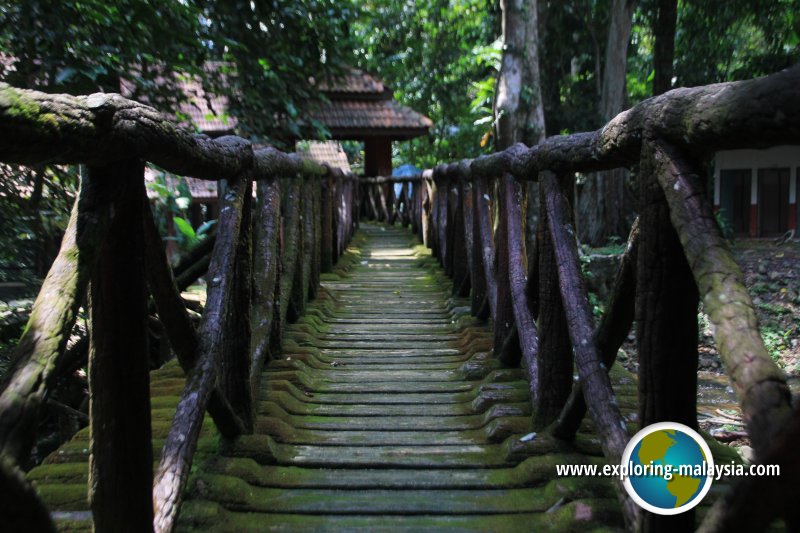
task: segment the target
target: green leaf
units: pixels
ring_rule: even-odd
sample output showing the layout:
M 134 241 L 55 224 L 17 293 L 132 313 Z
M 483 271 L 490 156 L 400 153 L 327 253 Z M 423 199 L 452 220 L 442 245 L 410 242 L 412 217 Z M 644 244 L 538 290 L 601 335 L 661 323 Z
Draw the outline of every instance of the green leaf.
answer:
M 198 240 L 197 235 L 191 224 L 188 221 L 181 217 L 173 217 L 173 221 L 176 228 L 184 238 L 188 241 L 190 245 L 195 243 Z

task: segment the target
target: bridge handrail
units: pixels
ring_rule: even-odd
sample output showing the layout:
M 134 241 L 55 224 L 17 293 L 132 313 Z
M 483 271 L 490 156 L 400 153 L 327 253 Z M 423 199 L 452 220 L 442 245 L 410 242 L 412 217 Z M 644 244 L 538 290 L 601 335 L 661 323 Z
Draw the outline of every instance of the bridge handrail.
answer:
M 261 148 L 235 135 L 214 139 L 186 131 L 151 108 L 116 95 L 99 94 L 87 96 L 52 95 L 0 85 L 0 162 L 29 164 L 42 163 L 84 164 L 81 187 L 60 251 L 35 302 L 28 325 L 16 350 L 0 396 L 0 449 L 4 458 L 3 474 L 18 479 L 16 469 L 29 455 L 39 410 L 62 369 L 66 345 L 87 289 L 91 285 L 91 347 L 89 360 L 91 417 L 91 465 L 90 501 L 96 528 L 112 528 L 122 522 L 133 528 L 169 531 L 173 528 L 207 408 L 222 437 L 230 438 L 252 431 L 261 366 L 280 348 L 280 335 L 289 315 L 300 316 L 309 297 L 315 294 L 321 271 L 329 271 L 355 231 L 356 176 L 273 148 Z M 167 261 L 144 190 L 144 160 L 174 174 L 226 181 L 216 236 L 198 250 L 177 282 Z M 145 276 L 161 323 L 188 379 L 163 448 L 162 458 L 153 483 L 146 335 Z M 207 302 L 196 331 L 179 292 L 208 270 Z M 257 208 L 251 209 L 253 183 L 257 184 Z
M 531 148 L 518 144 L 498 153 L 441 165 L 409 178 L 378 177 L 361 182 L 366 217 L 393 221 L 398 217 L 387 206 L 414 214 L 411 224 L 453 278 L 454 294 L 472 295 L 472 314 L 494 318 L 495 356 L 512 365 L 522 361 L 530 376 L 536 423 L 558 438 L 572 440 L 588 406 L 609 462 L 619 462 L 629 437 L 607 373 L 637 314 L 641 382 L 653 378 L 654 373 L 680 377 L 671 386 L 690 389 L 691 417 L 670 412 L 662 391 L 640 393 L 642 426 L 667 419 L 696 426 L 696 366 L 682 368 L 655 344 L 676 336 L 696 345 L 696 301 L 691 294 L 699 289 L 725 369 L 740 402 L 744 419 L 758 460 L 788 461 L 787 456 L 775 456 L 775 441 L 788 451 L 786 436 L 800 432 L 798 417 L 793 418 L 786 378 L 768 354 L 758 330 L 755 311 L 741 273 L 721 235 L 703 191 L 702 167 L 696 162 L 718 150 L 761 147 L 800 142 L 800 65 L 764 78 L 670 91 L 623 112 L 598 131 L 551 137 Z M 595 172 L 640 164 L 642 217 L 634 224 L 605 315 L 595 331 L 580 271 L 571 203 L 576 172 Z M 756 491 L 754 483 L 739 483 L 727 498 L 721 498 L 702 526 L 707 531 L 723 531 L 732 526 L 760 529 L 772 518 L 766 505 L 752 514 L 752 505 L 742 506 L 743 494 L 762 498 L 776 491 Z M 522 186 L 526 181 L 539 181 L 540 220 L 526 279 L 523 267 Z M 628 524 L 635 528 L 645 519 L 620 486 L 619 493 Z M 568 331 L 567 345 L 574 351 L 580 382 L 571 388 L 571 356 L 558 348 Z M 653 270 L 671 281 L 650 287 L 645 269 Z M 678 310 L 695 326 L 674 325 L 668 311 Z M 540 344 L 541 319 L 550 324 L 547 346 Z M 393 183 L 404 185 L 399 198 L 394 198 Z M 652 258 L 667 257 L 670 264 L 653 265 Z M 496 214 L 500 226 L 492 232 L 491 212 Z M 566 324 L 551 316 L 562 310 Z M 795 467 L 787 479 L 800 479 Z M 487 185 L 489 180 L 497 182 L 493 191 Z M 552 290 L 553 276 L 557 277 L 557 290 Z M 537 420 L 550 410 L 550 419 Z M 552 404 L 561 406 L 553 416 Z M 556 384 L 552 374 L 563 376 Z
M 322 268 L 333 263 L 353 233 L 358 213 L 413 225 L 453 278 L 455 294 L 472 294 L 473 313 L 494 318 L 496 355 L 509 364 L 524 363 L 530 374 L 535 411 L 549 402 L 563 407 L 553 422 L 553 433 L 569 439 L 588 404 L 609 461 L 619 461 L 627 435 L 606 371 L 621 331 L 632 318 L 633 298 L 622 291 L 635 277 L 644 284 L 643 261 L 659 256 L 681 259 L 660 274 L 684 284 L 693 275 L 716 329 L 715 336 L 759 458 L 768 457 L 770 443 L 788 432 L 791 410 L 785 378 L 765 350 L 754 322 L 755 313 L 738 269 L 714 226 L 709 205 L 700 202 L 697 158 L 712 151 L 800 141 L 800 66 L 760 79 L 672 91 L 623 112 L 598 131 L 549 138 L 533 148 L 518 144 L 495 154 L 439 166 L 416 177 L 359 179 L 271 148 L 261 149 L 238 137 L 211 138 L 190 133 L 150 108 L 116 95 L 65 96 L 18 89 L 0 83 L 0 161 L 11 163 L 77 163 L 88 165 L 61 250 L 44 283 L 0 397 L 0 450 L 20 463 L 30 448 L 30 427 L 63 361 L 62 354 L 87 287 L 91 284 L 92 348 L 90 355 L 90 386 L 92 390 L 92 507 L 96 524 L 120 520 L 147 528 L 153 523 L 149 479 L 151 459 L 146 358 L 146 271 L 159 272 L 160 292 L 152 288 L 160 314 L 176 313 L 167 335 L 177 340 L 189 375 L 157 475 L 155 528 L 171 531 L 207 406 L 223 435 L 234 436 L 252 425 L 252 396 L 268 346 L 252 342 L 249 333 L 269 322 L 273 344 L 286 318 L 300 314 Z M 175 173 L 205 179 L 225 179 L 228 187 L 210 265 L 209 299 L 198 331 L 195 361 L 186 319 L 160 257 L 149 253 L 145 269 L 144 249 L 157 246 L 144 201 L 143 160 Z M 600 344 L 604 330 L 594 332 L 578 263 L 570 203 L 575 174 L 637 164 L 644 168 L 641 178 L 645 209 L 628 251 L 637 266 L 621 272 L 605 346 Z M 522 274 L 521 182 L 539 180 L 542 218 L 527 282 Z M 720 530 L 743 512 L 723 498 L 709 528 Z M 661 351 L 643 343 L 642 368 L 652 372 L 670 364 Z M 555 348 L 568 335 L 583 386 L 570 391 L 572 362 Z M 671 326 L 661 315 L 649 318 L 639 339 L 658 339 Z M 538 320 L 559 321 L 556 310 L 562 310 L 567 322 L 547 340 L 539 337 Z M 636 292 L 637 306 L 653 305 L 672 288 L 655 287 L 656 296 Z M 639 511 L 620 490 L 625 516 L 632 527 L 640 521 Z M 232 307 L 251 310 L 251 296 L 263 305 L 252 307 L 255 317 L 226 312 Z M 250 186 L 257 181 L 258 207 L 252 221 Z M 121 483 L 131 487 L 126 498 L 108 498 Z M 492 213 L 497 214 L 501 231 L 492 232 Z M 642 424 L 660 415 L 646 412 Z M 642 398 L 659 406 L 651 392 Z M 111 313 L 122 300 L 131 305 Z M 678 382 L 693 382 L 685 372 Z M 513 349 L 519 337 L 523 351 Z

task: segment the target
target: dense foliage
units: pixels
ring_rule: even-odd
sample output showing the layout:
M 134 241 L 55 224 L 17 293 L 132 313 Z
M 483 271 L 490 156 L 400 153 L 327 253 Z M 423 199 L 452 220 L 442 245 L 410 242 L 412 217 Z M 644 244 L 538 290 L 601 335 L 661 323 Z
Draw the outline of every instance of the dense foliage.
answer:
M 312 82 L 339 73 L 343 65 L 356 65 L 382 78 L 395 92 L 396 99 L 431 118 L 435 124 L 428 136 L 395 145 L 395 164 L 412 163 L 421 168 L 490 151 L 495 82 L 502 50 L 499 6 L 495 0 L 243 0 L 220 2 L 209 0 L 121 0 L 115 3 L 102 0 L 0 0 L 0 78 L 18 86 L 73 93 L 119 90 L 121 79 L 133 97 L 153 103 L 168 112 L 175 112 L 184 95 L 179 86 L 181 79 L 196 78 L 230 98 L 230 111 L 238 118 L 241 131 L 257 140 L 279 144 L 293 137 L 315 138 L 325 133 L 308 115 L 320 98 Z M 762 75 L 800 61 L 800 18 L 796 0 L 679 0 L 675 52 L 674 86 L 703 84 Z M 539 0 L 539 43 L 545 118 L 548 135 L 594 129 L 602 123 L 599 105 L 611 1 L 607 0 Z M 76 180 L 61 171 L 42 168 L 40 173 L 14 174 L 9 183 L 29 183 L 28 187 L 5 185 L 0 196 L 3 212 L 11 215 L 0 221 L 3 239 L 25 244 L 25 249 L 4 246 L 10 263 L 17 258 L 38 272 L 41 259 L 33 258 L 63 225 Z M 626 78 L 628 106 L 652 95 L 654 23 L 657 0 L 639 0 L 634 15 Z
M 434 124 L 429 136 L 396 146 L 396 159 L 400 162 L 410 162 L 420 167 L 430 166 L 442 161 L 475 156 L 491 147 L 491 143 L 481 141 L 490 126 L 495 75 L 500 61 L 498 8 L 492 0 L 464 0 L 456 2 L 445 0 L 371 0 L 362 4 L 360 16 L 353 27 L 360 67 L 377 75 L 393 88 L 398 100 L 431 118 Z

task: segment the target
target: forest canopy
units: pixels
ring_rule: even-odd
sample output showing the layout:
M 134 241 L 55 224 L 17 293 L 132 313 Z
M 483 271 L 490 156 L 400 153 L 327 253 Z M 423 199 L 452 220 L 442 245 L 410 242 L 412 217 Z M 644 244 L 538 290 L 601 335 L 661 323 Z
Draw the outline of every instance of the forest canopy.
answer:
M 358 67 L 385 81 L 400 102 L 431 118 L 434 125 L 427 136 L 393 145 L 394 166 L 410 162 L 418 169 L 495 150 L 496 88 L 504 49 L 501 1 L 492 0 L 235 0 L 224 2 L 205 0 L 60 0 L 0 0 L 0 79 L 16 86 L 65 93 L 118 92 L 123 81 L 128 95 L 181 118 L 179 105 L 186 97 L 180 86 L 182 79 L 200 80 L 207 89 L 229 97 L 229 113 L 237 118 L 239 134 L 287 148 L 295 138 L 325 138 L 325 127 L 310 117 L 315 105 L 323 99 L 311 81 L 341 74 L 346 67 Z M 536 10 L 538 34 L 525 45 L 538 50 L 538 88 L 524 87 L 520 95 L 522 107 L 540 105 L 544 133 L 551 135 L 596 129 L 614 114 L 654 94 L 657 70 L 667 75 L 664 89 L 749 78 L 773 72 L 800 60 L 800 11 L 797 0 L 567 0 L 526 0 L 523 5 Z M 74 171 L 51 169 L 6 170 L 0 197 L 6 216 L 0 224 L 1 238 L 27 244 L 0 260 L 17 264 L 20 257 L 40 275 L 58 243 L 78 180 Z M 670 68 L 656 69 L 655 44 L 658 32 L 668 34 L 675 48 L 664 60 Z M 610 46 L 619 47 L 625 61 L 613 70 L 606 63 Z M 609 107 L 605 86 L 620 86 L 623 98 Z M 608 30 L 621 20 L 630 27 L 629 39 Z M 675 11 L 672 25 L 658 17 L 666 7 Z
M 114 3 L 103 0 L 7 0 L 0 2 L 0 48 L 3 80 L 15 85 L 71 94 L 118 90 L 120 79 L 128 80 L 132 96 L 174 113 L 183 97 L 177 83 L 183 77 L 196 77 L 218 92 L 231 95 L 231 113 L 238 117 L 244 134 L 275 141 L 289 135 L 324 136 L 324 129 L 308 117 L 319 96 L 308 80 L 336 74 L 345 66 L 358 66 L 383 79 L 394 90 L 397 100 L 432 118 L 435 125 L 429 136 L 399 148 L 398 157 L 418 166 L 475 155 L 492 147 L 485 135 L 491 130 L 494 87 L 502 51 L 500 5 L 494 0 L 299 0 L 238 0 L 227 2 L 204 0 L 122 0 Z M 682 0 L 677 3 L 673 86 L 688 86 L 753 77 L 784 68 L 800 59 L 800 16 L 796 0 Z M 548 135 L 596 128 L 602 122 L 599 107 L 603 63 L 612 2 L 591 0 L 543 1 L 530 3 L 537 6 L 544 111 Z M 654 29 L 659 2 L 655 0 L 627 1 L 633 8 L 631 37 L 627 51 L 626 102 L 630 106 L 652 94 Z

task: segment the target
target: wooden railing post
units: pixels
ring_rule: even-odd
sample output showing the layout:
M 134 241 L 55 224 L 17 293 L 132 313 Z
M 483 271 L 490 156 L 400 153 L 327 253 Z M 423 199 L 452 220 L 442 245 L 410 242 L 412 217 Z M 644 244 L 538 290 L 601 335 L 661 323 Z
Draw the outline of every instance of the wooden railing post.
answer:
M 627 337 L 634 319 L 636 274 L 639 242 L 639 219 L 637 218 L 631 228 L 626 249 L 615 277 L 614 285 L 604 314 L 595 334 L 595 341 L 603 363 L 609 370 L 614 363 L 619 349 Z M 587 408 L 580 381 L 574 387 L 552 431 L 553 435 L 561 439 L 570 440 L 574 439 Z
M 278 307 L 279 313 L 279 320 L 274 322 L 273 335 L 278 349 L 282 341 L 281 336 L 290 314 L 291 303 L 296 277 L 297 263 L 302 260 L 300 252 L 302 238 L 300 229 L 302 202 L 300 197 L 301 191 L 301 181 L 295 177 L 284 179 L 285 187 L 281 204 L 283 223 L 281 262 L 281 271 Z
M 226 312 L 221 325 L 223 336 L 220 383 L 224 396 L 243 424 L 243 432 L 252 432 L 255 415 L 252 393 L 250 389 L 251 351 L 251 296 L 253 291 L 252 246 L 253 235 L 252 226 L 252 181 L 249 175 L 245 175 L 242 179 L 246 180 L 239 233 L 235 246 L 236 261 L 234 271 L 230 274 L 234 277 L 230 305 Z
M 143 227 L 145 262 L 148 283 L 159 317 L 169 339 L 169 343 L 185 373 L 191 372 L 197 360 L 199 343 L 195 327 L 187 311 L 181 295 L 181 287 L 177 286 L 165 255 L 165 249 L 152 215 L 148 198 L 144 194 L 142 200 L 144 206 L 144 222 Z M 232 438 L 240 434 L 244 429 L 243 423 L 234 411 L 219 387 L 215 387 L 209 399 L 208 410 L 220 434 L 225 437 Z M 214 238 L 209 237 L 208 241 L 215 242 Z M 207 248 L 201 245 L 201 249 Z
M 496 317 L 497 294 L 497 283 L 495 263 L 495 247 L 490 218 L 490 198 L 486 178 L 478 177 L 473 181 L 473 199 L 475 208 L 474 221 L 475 226 L 474 239 L 474 253 L 477 263 L 481 266 L 480 270 L 484 273 L 488 310 L 487 315 L 492 318 Z
M 423 242 L 426 247 L 431 249 L 435 253 L 435 230 L 433 221 L 435 218 L 435 185 L 430 178 L 426 177 L 423 179 L 420 202 L 420 224 Z
M 142 227 L 143 223 L 144 166 L 141 161 L 129 160 L 117 164 L 89 169 L 89 180 L 110 182 L 122 189 L 119 201 L 114 202 L 114 215 L 91 282 L 89 376 L 90 404 L 90 465 L 89 498 L 96 531 L 153 531 L 152 487 L 153 482 L 152 469 L 153 459 L 151 439 L 149 380 L 149 360 L 146 323 L 147 315 Z
M 489 311 L 485 273 L 483 267 L 483 252 L 481 248 L 480 230 L 478 222 L 477 207 L 478 199 L 476 198 L 475 187 L 471 181 L 466 181 L 464 185 L 464 192 L 462 209 L 464 214 L 465 238 L 465 243 L 468 248 L 470 270 L 471 292 L 471 314 L 482 319 L 486 319 Z
M 472 244 L 471 235 L 471 226 L 469 229 L 470 235 L 467 241 L 464 204 L 466 193 L 461 182 L 455 182 L 452 195 L 453 207 L 453 227 L 451 232 L 452 250 L 453 250 L 451 264 L 453 283 L 452 295 L 462 297 L 468 297 L 470 293 L 471 249 Z M 469 193 L 471 206 L 471 191 Z
M 639 367 L 639 419 L 642 427 L 656 422 L 667 421 L 679 422 L 697 428 L 696 409 L 698 324 L 697 320 L 698 292 L 676 232 L 670 221 L 669 207 L 656 177 L 652 144 L 646 142 L 643 147 L 640 175 L 640 240 L 637 269 L 636 314 Z
M 638 255 L 636 301 L 637 347 L 639 362 L 639 421 L 641 427 L 664 421 L 678 422 L 697 429 L 697 406 L 698 323 L 697 318 L 698 292 L 676 232 L 670 221 L 669 208 L 655 174 L 654 153 L 652 144 L 646 141 L 643 145 L 639 176 L 640 190 L 640 249 Z M 695 527 L 695 511 L 691 510 L 674 516 L 662 516 L 647 512 L 643 516 L 642 531 L 651 532 L 689 530 Z
M 509 285 L 509 296 L 523 363 L 529 377 L 529 388 L 534 411 L 534 421 L 538 421 L 541 427 L 540 418 L 546 414 L 548 396 L 550 392 L 542 388 L 550 385 L 550 376 L 544 376 L 539 353 L 539 331 L 533 317 L 533 312 L 526 291 L 524 260 L 525 252 L 523 226 L 522 202 L 523 194 L 521 184 L 513 177 L 507 174 L 503 177 L 500 190 L 502 198 L 500 215 L 504 222 L 507 235 L 506 239 L 507 253 L 507 277 Z
M 311 267 L 310 276 L 308 282 L 308 297 L 310 301 L 316 298 L 318 289 L 320 282 L 321 267 L 322 217 L 321 211 L 322 205 L 322 181 L 327 178 L 323 177 L 321 178 L 314 178 L 310 186 L 310 193 L 311 199 L 308 210 L 310 213 L 309 245 L 311 246 Z
M 559 284 L 559 275 L 552 238 L 547 226 L 547 216 L 546 201 L 543 188 L 538 187 L 540 205 L 537 232 L 538 248 L 537 252 L 538 320 L 540 360 L 539 372 L 537 376 L 539 394 L 534 410 L 534 426 L 539 429 L 547 426 L 557 418 L 571 391 L 573 378 L 573 356 Z M 561 187 L 562 194 L 572 185 L 569 177 L 561 176 L 555 178 Z M 565 199 L 572 197 L 565 194 Z M 530 198 L 529 202 L 537 200 Z
M 498 212 L 500 213 L 498 226 L 494 238 L 496 258 L 494 262 L 496 266 L 495 275 L 497 287 L 495 296 L 496 300 L 493 319 L 494 329 L 494 356 L 500 360 L 505 366 L 514 367 L 519 366 L 522 356 L 519 337 L 517 333 L 513 308 L 511 281 L 509 274 L 509 239 L 507 209 L 508 211 L 507 201 L 505 197 L 503 183 L 504 178 L 499 178 L 499 186 L 494 189 L 499 192 L 496 199 Z
M 313 255 L 313 200 L 311 190 L 310 178 L 300 178 L 300 191 L 294 208 L 299 210 L 299 216 L 296 222 L 298 226 L 297 255 L 289 310 L 290 314 L 289 320 L 293 322 L 300 318 L 304 313 L 308 300 L 311 271 L 311 263 Z
M 448 212 L 449 180 L 445 177 L 446 169 L 446 165 L 438 165 L 434 171 L 434 179 L 435 189 L 434 204 L 435 208 L 434 215 L 434 228 L 436 248 L 434 249 L 436 257 L 439 259 L 441 265 L 446 268 L 449 253 L 447 240 L 448 230 Z
M 456 243 L 460 239 L 459 234 L 457 207 L 460 203 L 458 196 L 458 192 L 457 183 L 451 177 L 451 166 L 448 166 L 446 171 L 445 196 L 446 211 L 445 222 L 445 230 L 444 234 L 446 241 L 445 249 L 447 253 L 444 258 L 444 265 L 445 273 L 454 280 L 457 276 L 456 271 L 455 258 L 457 254 Z M 460 232 L 462 236 L 464 232 Z
M 321 245 L 321 252 L 320 263 L 321 271 L 325 273 L 331 272 L 333 268 L 334 246 L 334 227 L 333 222 L 334 218 L 333 182 L 334 178 L 330 174 L 321 179 Z M 365 213 L 365 216 L 370 216 Z
M 274 177 L 259 179 L 256 186 L 257 194 L 257 204 L 253 235 L 254 242 L 253 265 L 254 276 L 251 315 L 251 389 L 255 397 L 259 392 L 261 371 L 264 365 L 274 354 L 270 353 L 272 337 L 273 322 L 280 317 L 275 312 L 280 281 L 281 255 L 280 244 L 281 222 L 281 189 L 279 180 Z
M 620 411 L 606 368 L 602 363 L 593 338 L 593 322 L 584 281 L 581 274 L 574 228 L 571 223 L 572 211 L 555 176 L 551 173 L 543 172 L 540 176 L 540 187 L 544 188 L 548 227 L 551 234 L 559 275 L 559 284 L 571 342 L 574 351 L 576 365 L 590 413 L 595 423 L 605 457 L 613 464 L 619 463 L 629 437 L 625 423 Z M 617 481 L 618 495 L 623 507 L 623 514 L 629 527 L 634 528 L 638 524 L 641 510 L 626 494 Z
M 232 307 L 233 294 L 236 290 L 235 269 L 245 192 L 249 187 L 244 178 L 238 178 L 231 182 L 224 196 L 218 227 L 217 240 L 209 270 L 209 279 L 206 304 L 198 333 L 200 352 L 196 363 L 186 379 L 186 387 L 178 403 L 172 425 L 166 439 L 154 484 L 152 505 L 155 510 L 154 525 L 157 532 L 168 532 L 173 530 L 191 468 L 193 458 L 207 405 L 218 378 L 218 369 L 228 346 L 221 325 Z

